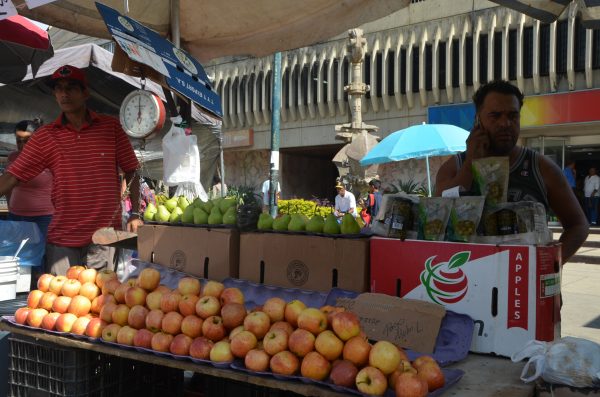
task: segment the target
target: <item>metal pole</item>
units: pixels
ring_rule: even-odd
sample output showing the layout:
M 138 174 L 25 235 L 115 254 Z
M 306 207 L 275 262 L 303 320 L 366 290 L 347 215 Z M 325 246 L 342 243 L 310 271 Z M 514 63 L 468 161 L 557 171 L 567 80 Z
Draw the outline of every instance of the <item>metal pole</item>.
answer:
M 428 196 L 430 197 L 432 196 L 431 185 L 430 165 L 429 162 L 429 156 L 427 156 L 425 157 L 426 161 L 427 172 L 428 186 Z
M 279 156 L 280 134 L 280 114 L 281 92 L 281 53 L 277 51 L 274 55 L 273 64 L 272 93 L 271 142 L 270 178 L 269 191 L 269 199 L 270 213 L 272 217 L 276 217 L 277 213 L 277 202 L 276 198 L 279 182 Z
M 219 127 L 219 142 L 220 160 L 220 164 L 221 192 L 221 197 L 225 197 L 225 188 L 224 190 L 225 181 L 224 183 L 225 177 L 224 164 L 223 143 L 223 139 L 222 124 L 220 124 Z
M 170 13 L 171 33 L 172 43 L 176 46 L 174 47 L 180 48 L 180 16 L 179 12 L 180 6 L 180 0 L 170 0 Z

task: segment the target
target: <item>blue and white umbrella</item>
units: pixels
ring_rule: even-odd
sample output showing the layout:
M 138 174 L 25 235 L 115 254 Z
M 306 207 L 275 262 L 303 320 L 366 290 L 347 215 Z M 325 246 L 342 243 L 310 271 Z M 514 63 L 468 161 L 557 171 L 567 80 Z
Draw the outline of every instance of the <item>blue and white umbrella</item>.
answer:
M 431 194 L 431 180 L 429 162 L 429 157 L 447 155 L 466 150 L 466 141 L 470 132 L 454 125 L 442 124 L 424 124 L 416 125 L 397 131 L 389 135 L 385 138 L 360 160 L 361 165 L 381 164 L 403 160 L 426 158 L 428 186 L 429 197 Z

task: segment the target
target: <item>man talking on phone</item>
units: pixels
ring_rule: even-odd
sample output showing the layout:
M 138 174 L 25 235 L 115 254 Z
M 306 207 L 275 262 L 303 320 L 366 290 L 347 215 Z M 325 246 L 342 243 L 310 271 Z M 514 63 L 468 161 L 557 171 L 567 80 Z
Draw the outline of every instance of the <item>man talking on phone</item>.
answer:
M 475 124 L 467 140 L 467 150 L 452 157 L 441 166 L 436 179 L 436 195 L 440 195 L 444 190 L 458 186 L 463 190 L 470 191 L 473 179 L 472 168 L 472 160 L 493 156 L 508 156 L 510 167 L 508 194 L 508 201 L 536 201 L 545 205 L 546 211 L 553 210 L 563 227 L 563 232 L 559 240 L 562 244 L 562 259 L 563 265 L 575 253 L 587 238 L 589 231 L 588 222 L 573 192 L 560 169 L 553 161 L 531 149 L 517 145 L 520 132 L 520 114 L 524 97 L 519 88 L 506 81 L 496 80 L 481 86 L 473 96 L 476 112 Z

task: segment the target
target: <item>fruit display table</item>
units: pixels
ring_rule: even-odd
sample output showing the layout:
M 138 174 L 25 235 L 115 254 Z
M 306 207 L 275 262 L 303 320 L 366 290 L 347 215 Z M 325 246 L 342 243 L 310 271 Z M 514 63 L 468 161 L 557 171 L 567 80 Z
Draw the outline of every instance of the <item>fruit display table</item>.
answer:
M 344 395 L 327 388 L 314 385 L 261 376 L 255 376 L 244 372 L 197 364 L 192 362 L 174 359 L 111 346 L 103 343 L 92 343 L 88 341 L 50 334 L 43 331 L 32 330 L 18 327 L 6 322 L 0 322 L 0 330 L 6 331 L 35 338 L 39 340 L 74 349 L 83 349 L 157 365 L 195 372 L 201 374 L 247 383 L 256 386 L 288 391 L 309 396 L 340 396 Z M 533 396 L 535 388 L 534 384 L 526 385 L 519 378 L 523 364 L 516 364 L 507 359 L 484 355 L 470 354 L 465 360 L 450 367 L 465 370 L 465 376 L 444 395 L 448 396 L 479 397 L 505 395 L 513 397 L 526 397 Z

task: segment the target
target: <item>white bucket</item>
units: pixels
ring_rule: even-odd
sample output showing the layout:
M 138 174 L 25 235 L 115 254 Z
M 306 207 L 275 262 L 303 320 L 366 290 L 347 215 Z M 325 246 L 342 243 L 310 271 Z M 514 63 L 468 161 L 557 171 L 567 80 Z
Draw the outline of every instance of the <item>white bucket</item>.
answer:
M 17 280 L 19 273 L 18 259 L 11 256 L 0 256 L 0 301 L 8 300 L 16 298 L 16 290 Z

